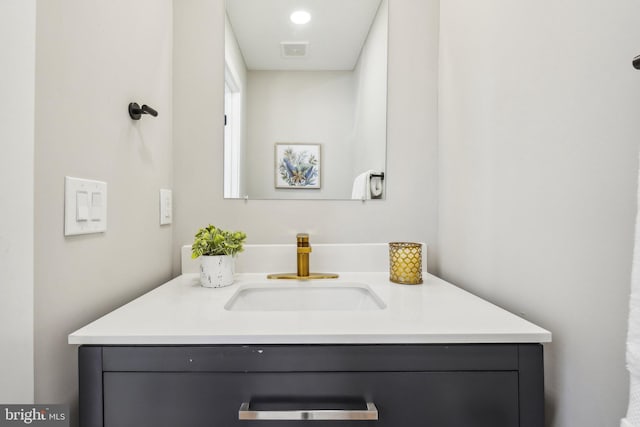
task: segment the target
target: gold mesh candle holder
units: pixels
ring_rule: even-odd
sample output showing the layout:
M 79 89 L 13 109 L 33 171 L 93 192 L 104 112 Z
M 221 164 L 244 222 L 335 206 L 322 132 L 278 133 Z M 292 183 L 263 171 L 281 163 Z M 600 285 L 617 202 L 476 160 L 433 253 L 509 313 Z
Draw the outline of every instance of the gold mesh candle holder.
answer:
M 401 284 L 419 284 L 423 283 L 422 276 L 422 244 L 409 242 L 389 242 L 390 271 L 390 281 Z

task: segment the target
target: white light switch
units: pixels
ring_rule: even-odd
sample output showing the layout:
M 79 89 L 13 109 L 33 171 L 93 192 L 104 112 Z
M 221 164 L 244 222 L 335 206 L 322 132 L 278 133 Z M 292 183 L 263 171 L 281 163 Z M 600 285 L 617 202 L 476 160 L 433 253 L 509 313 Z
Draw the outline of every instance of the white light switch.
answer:
M 172 191 L 168 189 L 160 189 L 160 225 L 166 225 L 172 223 Z
M 107 185 L 105 182 L 75 178 L 71 177 L 65 177 L 65 217 L 64 232 L 65 236 L 82 234 L 99 233 L 106 231 L 107 221 Z
M 76 221 L 80 222 L 89 220 L 89 204 L 88 193 L 85 191 L 76 191 Z
M 102 219 L 103 204 L 102 200 L 103 198 L 101 192 L 91 192 L 91 221 L 101 221 Z

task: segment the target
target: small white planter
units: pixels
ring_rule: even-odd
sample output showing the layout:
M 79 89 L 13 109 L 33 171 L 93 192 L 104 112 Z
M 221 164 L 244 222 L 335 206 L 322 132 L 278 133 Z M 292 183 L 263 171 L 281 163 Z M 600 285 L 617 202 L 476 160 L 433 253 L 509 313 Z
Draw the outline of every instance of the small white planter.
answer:
M 234 257 L 230 255 L 222 255 L 218 256 L 200 256 L 200 280 L 203 287 L 215 288 L 227 286 L 231 285 L 234 281 Z

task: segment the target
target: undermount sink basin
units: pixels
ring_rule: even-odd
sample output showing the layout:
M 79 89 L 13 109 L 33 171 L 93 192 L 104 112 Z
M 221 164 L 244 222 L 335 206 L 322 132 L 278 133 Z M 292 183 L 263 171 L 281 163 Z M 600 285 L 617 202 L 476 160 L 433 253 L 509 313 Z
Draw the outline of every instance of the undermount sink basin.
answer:
M 386 305 L 367 285 L 358 283 L 334 283 L 272 284 L 267 282 L 245 285 L 238 289 L 229 300 L 225 306 L 225 310 L 236 311 L 367 311 L 384 309 Z

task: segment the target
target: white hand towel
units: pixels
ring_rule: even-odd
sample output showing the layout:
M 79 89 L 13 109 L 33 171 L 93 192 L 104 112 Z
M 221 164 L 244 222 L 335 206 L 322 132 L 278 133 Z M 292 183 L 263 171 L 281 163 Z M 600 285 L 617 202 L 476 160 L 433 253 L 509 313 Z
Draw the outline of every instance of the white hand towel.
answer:
M 352 199 L 361 200 L 371 199 L 370 180 L 371 174 L 375 171 L 369 170 L 358 175 L 354 180 L 352 191 Z
M 635 239 L 632 270 L 631 281 L 631 287 L 630 306 L 627 340 L 627 350 L 626 354 L 627 366 L 630 373 L 630 383 L 629 404 L 626 418 L 622 419 L 621 423 L 621 427 L 640 427 L 640 193 L 638 194 L 638 213 L 636 218 Z M 640 175 L 638 189 L 640 191 Z

